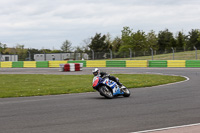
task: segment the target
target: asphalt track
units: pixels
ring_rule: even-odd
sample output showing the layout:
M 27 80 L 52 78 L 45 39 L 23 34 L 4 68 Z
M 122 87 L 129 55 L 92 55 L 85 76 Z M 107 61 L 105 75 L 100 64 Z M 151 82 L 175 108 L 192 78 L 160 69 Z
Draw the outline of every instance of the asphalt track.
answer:
M 66 94 L 66 95 L 41 96 L 33 97 L 9 98 L 4 98 L 0 99 L 0 133 L 103 133 L 112 133 L 110 132 L 120 133 L 133 132 L 147 130 L 178 126 L 191 124 L 200 123 L 200 89 L 199 85 L 200 81 L 200 68 L 100 68 L 103 70 L 111 74 L 116 73 L 154 73 L 186 76 L 191 80 L 175 84 L 152 87 L 131 89 L 132 95 L 128 98 L 120 97 L 110 100 L 103 98 L 97 93 Z M 91 74 L 92 68 L 85 68 L 80 72 L 59 72 L 59 68 L 45 68 L 41 69 L 37 68 L 0 68 L 0 74 L 9 74 L 7 73 L 18 74 L 24 73 L 31 74 L 69 74 Z

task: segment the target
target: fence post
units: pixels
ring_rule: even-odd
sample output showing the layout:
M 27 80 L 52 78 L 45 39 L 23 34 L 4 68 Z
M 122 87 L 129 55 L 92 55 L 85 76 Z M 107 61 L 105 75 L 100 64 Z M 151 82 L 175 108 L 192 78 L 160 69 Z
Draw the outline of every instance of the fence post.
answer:
M 29 61 L 31 61 L 31 55 L 30 51 L 26 51 L 29 53 Z
M 94 52 L 91 48 L 92 54 L 92 58 L 94 61 Z
M 0 61 L 2 61 L 2 55 L 0 51 Z
M 152 57 L 152 61 L 153 59 L 153 50 L 150 46 Z
M 62 58 L 62 53 L 60 53 L 60 60 L 64 60 Z
M 197 61 L 197 49 L 194 45 L 195 52 L 195 56 Z
M 46 61 L 46 54 L 44 50 L 43 49 L 44 57 L 44 61 Z
M 19 59 L 15 60 L 15 58 L 16 54 L 17 56 L 16 50 L 14 56 L 14 61 L 19 61 L 17 60 Z
M 113 50 L 109 49 L 110 53 L 110 57 L 112 61 L 112 51 Z
M 132 60 L 132 51 L 129 47 L 130 55 L 130 60 Z
M 173 54 L 173 61 L 174 59 L 174 49 L 175 48 L 171 47 Z

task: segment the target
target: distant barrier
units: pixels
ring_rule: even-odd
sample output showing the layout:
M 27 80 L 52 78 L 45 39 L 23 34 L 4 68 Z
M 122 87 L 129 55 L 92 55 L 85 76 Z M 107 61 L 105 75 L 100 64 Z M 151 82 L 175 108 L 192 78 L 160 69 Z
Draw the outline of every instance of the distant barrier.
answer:
M 47 61 L 37 61 L 36 63 L 36 67 L 39 68 L 45 68 L 49 67 L 49 62 Z
M 49 67 L 60 67 L 59 64 L 66 64 L 68 62 L 66 61 L 49 61 Z
M 186 67 L 200 67 L 200 60 L 186 60 Z
M 28 68 L 32 68 L 36 67 L 36 61 L 24 61 L 23 67 Z
M 106 67 L 106 61 L 98 60 L 100 61 L 96 60 L 90 60 L 86 62 L 86 67 Z
M 19 61 L 17 62 L 12 62 L 12 67 L 15 68 L 23 68 L 24 66 L 23 61 Z
M 8 61 L 9 62 L 1 62 L 1 67 L 4 68 L 12 68 L 12 62 Z
M 121 61 L 117 60 L 119 61 L 106 61 L 106 67 L 126 67 L 126 61 Z
M 126 67 L 148 67 L 147 60 L 127 60 L 126 63 Z
M 51 68 L 60 67 L 60 64 L 75 63 L 82 63 L 83 65 L 83 67 L 194 67 L 200 67 L 200 60 L 148 60 L 150 61 L 146 60 L 87 60 L 85 61 L 79 60 L 75 61 L 27 61 L 9 62 L 11 61 L 5 62 L 0 62 L 0 68 L 46 68 L 50 67 Z
M 163 60 L 157 60 L 153 61 L 155 60 L 150 60 L 149 63 L 149 67 L 167 67 L 167 61 Z
M 168 67 L 185 67 L 185 60 L 168 60 L 167 63 Z

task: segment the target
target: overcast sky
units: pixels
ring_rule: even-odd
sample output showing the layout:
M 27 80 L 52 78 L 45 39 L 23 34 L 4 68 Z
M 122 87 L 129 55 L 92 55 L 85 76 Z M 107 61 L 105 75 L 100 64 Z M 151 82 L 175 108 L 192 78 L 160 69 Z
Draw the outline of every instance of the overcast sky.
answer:
M 19 44 L 25 45 L 26 48 L 35 48 L 40 49 L 44 48 L 53 49 L 59 49 L 65 40 L 69 40 L 72 44 L 72 46 L 81 46 L 83 40 L 92 37 L 97 33 L 107 34 L 109 32 L 113 38 L 117 36 L 121 36 L 121 31 L 124 26 L 129 26 L 133 31 L 142 30 L 147 33 L 151 30 L 158 32 L 167 28 L 175 34 L 179 31 L 182 31 L 186 33 L 192 29 L 200 29 L 200 0 L 54 0 L 13 0 L 0 0 L 0 42 L 7 45 L 9 47 L 13 47 Z

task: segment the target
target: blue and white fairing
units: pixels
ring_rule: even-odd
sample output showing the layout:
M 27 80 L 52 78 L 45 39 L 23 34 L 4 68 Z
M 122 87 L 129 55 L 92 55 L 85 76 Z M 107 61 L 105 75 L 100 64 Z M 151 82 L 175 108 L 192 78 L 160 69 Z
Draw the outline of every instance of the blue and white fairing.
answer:
M 122 91 L 120 91 L 120 89 L 116 82 L 113 81 L 108 78 L 106 78 L 102 79 L 101 77 L 97 76 L 98 77 L 94 77 L 93 82 L 93 87 L 96 87 L 100 84 L 104 84 L 112 89 L 113 95 L 120 95 L 125 93 Z

